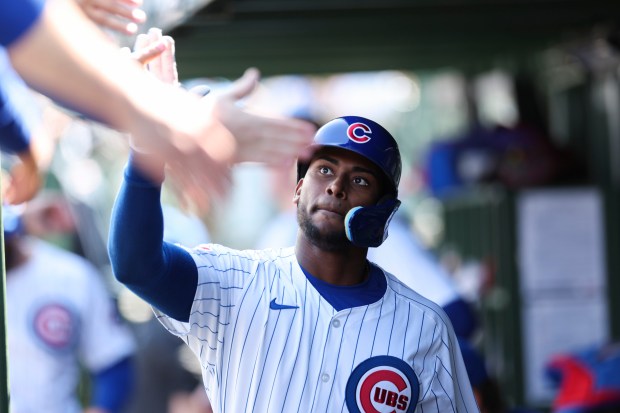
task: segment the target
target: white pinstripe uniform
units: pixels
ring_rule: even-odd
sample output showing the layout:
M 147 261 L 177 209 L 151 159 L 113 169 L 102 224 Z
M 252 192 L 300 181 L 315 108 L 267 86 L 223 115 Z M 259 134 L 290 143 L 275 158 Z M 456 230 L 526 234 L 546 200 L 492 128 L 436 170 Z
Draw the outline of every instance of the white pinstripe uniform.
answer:
M 163 325 L 186 342 L 200 360 L 205 386 L 215 412 L 259 412 L 263 413 L 316 412 L 478 412 L 453 330 L 440 307 L 411 290 L 387 273 L 387 290 L 383 298 L 373 304 L 337 311 L 324 299 L 308 280 L 297 262 L 294 248 L 240 251 L 209 243 L 191 250 L 199 272 L 198 286 L 188 324 L 158 314 Z

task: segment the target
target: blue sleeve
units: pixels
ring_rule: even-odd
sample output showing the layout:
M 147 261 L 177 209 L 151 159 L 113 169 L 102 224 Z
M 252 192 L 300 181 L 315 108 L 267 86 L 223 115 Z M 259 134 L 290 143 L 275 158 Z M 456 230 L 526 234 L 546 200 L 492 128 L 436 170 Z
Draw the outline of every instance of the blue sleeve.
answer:
M 111 413 L 119 413 L 129 400 L 134 388 L 135 371 L 133 361 L 131 357 L 127 357 L 114 365 L 102 371 L 96 373 L 92 375 L 93 389 L 90 405 L 104 409 Z
M 38 19 L 44 7 L 44 0 L 2 0 L 0 3 L 0 45 L 5 46 L 9 46 L 27 32 Z
M 33 108 L 28 106 L 27 96 L 29 95 L 29 90 L 25 84 L 14 71 L 11 66 L 5 49 L 0 46 L 0 149 L 7 152 L 16 153 L 22 152 L 28 148 L 31 134 L 30 125 L 33 113 Z
M 198 275 L 195 262 L 187 251 L 175 245 L 163 242 L 163 215 L 160 201 L 161 185 L 152 182 L 143 176 L 130 159 L 129 163 L 125 171 L 124 181 L 115 201 L 111 219 L 108 249 L 114 274 L 116 278 L 143 299 L 162 312 L 179 321 L 188 321 L 197 285 Z

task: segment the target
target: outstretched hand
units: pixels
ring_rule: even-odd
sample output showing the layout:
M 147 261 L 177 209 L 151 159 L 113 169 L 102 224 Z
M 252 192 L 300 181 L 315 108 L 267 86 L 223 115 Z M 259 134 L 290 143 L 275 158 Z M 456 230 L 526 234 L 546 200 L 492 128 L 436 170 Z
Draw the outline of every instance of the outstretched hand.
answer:
M 29 151 L 18 154 L 19 160 L 10 170 L 10 174 L 3 176 L 2 188 L 3 187 L 2 199 L 9 204 L 13 205 L 17 205 L 32 199 L 37 193 L 42 185 L 44 172 L 40 170 L 35 159 Z
M 146 22 L 146 13 L 140 8 L 142 5 L 142 0 L 78 0 L 77 2 L 82 10 L 92 21 L 101 26 L 118 32 L 127 35 L 132 35 L 136 33 L 138 29 L 138 25 Z
M 169 142 L 172 146 L 171 151 L 161 151 L 162 148 L 153 148 L 152 136 L 145 136 L 133 134 L 129 141 L 135 153 L 134 162 L 152 176 L 160 176 L 162 180 L 164 167 L 173 184 L 171 188 L 176 194 L 181 204 L 186 208 L 193 204 L 198 210 L 207 210 L 212 197 L 221 197 L 225 195 L 230 185 L 230 173 L 228 165 L 220 163 L 211 158 L 205 148 L 195 141 L 182 140 Z M 157 79 L 163 84 L 179 86 L 174 49 L 174 40 L 169 36 L 164 36 L 159 28 L 151 28 L 148 32 L 137 36 L 132 56 L 142 64 Z M 192 127 L 196 122 L 201 123 L 204 115 L 180 106 L 172 113 L 166 113 L 174 117 L 185 118 L 182 127 Z M 189 95 L 194 98 L 195 109 L 200 110 L 200 101 L 197 96 Z M 161 153 L 167 155 L 162 158 Z
M 247 69 L 242 77 L 233 83 L 230 88 L 216 96 L 207 96 L 201 99 L 191 94 L 198 104 L 187 104 L 176 106 L 174 111 L 165 113 L 183 130 L 200 137 L 196 140 L 183 139 L 170 141 L 170 151 L 159 148 L 153 150 L 154 135 L 161 131 L 155 130 L 150 134 L 133 134 L 131 141 L 132 148 L 139 154 L 149 154 L 138 158 L 138 166 L 155 174 L 164 163 L 183 204 L 193 203 L 199 210 L 204 210 L 209 206 L 211 196 L 224 196 L 230 185 L 230 168 L 233 164 L 243 162 L 259 162 L 274 166 L 289 166 L 300 156 L 304 158 L 306 149 L 311 142 L 315 130 L 314 126 L 301 120 L 269 117 L 252 113 L 238 105 L 238 101 L 254 91 L 260 75 L 257 69 Z M 161 30 L 153 28 L 146 34 L 137 36 L 134 53 L 151 48 L 160 43 L 164 43 L 164 50 L 147 63 L 149 72 L 163 83 L 178 86 L 178 76 L 174 54 L 174 41 L 171 37 L 162 35 Z M 165 158 L 160 155 L 166 153 Z
M 212 142 L 218 152 L 217 157 L 223 157 L 225 161 L 236 163 L 245 162 L 260 162 L 272 166 L 290 166 L 299 157 L 304 158 L 309 155 L 308 149 L 316 128 L 310 123 L 298 119 L 270 117 L 253 113 L 239 106 L 237 102 L 251 94 L 257 86 L 260 76 L 259 70 L 251 68 L 246 70 L 243 76 L 235 81 L 228 90 L 215 97 L 212 108 L 214 117 L 219 120 L 232 139 L 224 134 L 219 139 L 230 139 L 230 144 Z

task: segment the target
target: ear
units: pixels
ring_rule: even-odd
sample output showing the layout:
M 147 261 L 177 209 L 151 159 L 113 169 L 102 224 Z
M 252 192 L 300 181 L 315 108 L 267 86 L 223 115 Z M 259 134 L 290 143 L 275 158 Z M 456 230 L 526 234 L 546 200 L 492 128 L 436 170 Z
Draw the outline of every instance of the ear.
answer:
M 303 178 L 299 180 L 296 186 L 294 195 L 293 199 L 293 203 L 296 205 L 297 205 L 301 194 L 301 189 L 303 182 Z

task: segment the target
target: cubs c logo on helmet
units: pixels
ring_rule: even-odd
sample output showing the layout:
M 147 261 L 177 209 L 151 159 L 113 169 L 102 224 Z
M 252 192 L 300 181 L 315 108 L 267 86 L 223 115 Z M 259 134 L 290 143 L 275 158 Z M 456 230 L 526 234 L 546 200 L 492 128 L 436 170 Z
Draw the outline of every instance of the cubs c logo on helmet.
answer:
M 365 124 L 360 122 L 356 122 L 348 126 L 347 133 L 349 139 L 357 143 L 365 143 L 371 140 L 369 135 L 373 133 L 369 126 Z
M 402 360 L 391 356 L 376 356 L 362 362 L 354 369 L 347 383 L 345 396 L 347 407 L 351 413 L 413 413 L 416 407 L 419 395 L 419 382 L 411 366 Z

